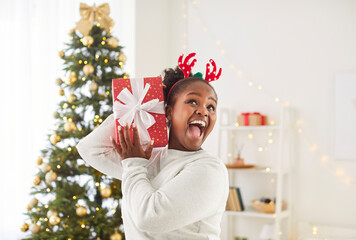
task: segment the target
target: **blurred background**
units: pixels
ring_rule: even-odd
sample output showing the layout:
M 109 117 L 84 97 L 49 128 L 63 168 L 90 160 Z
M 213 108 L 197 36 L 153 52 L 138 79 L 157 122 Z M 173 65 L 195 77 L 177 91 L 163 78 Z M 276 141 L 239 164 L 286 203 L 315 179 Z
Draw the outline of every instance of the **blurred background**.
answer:
M 82 1 L 89 5 L 109 3 L 111 11 L 110 15 L 115 22 L 113 33 L 119 40 L 127 57 L 125 70 L 132 77 L 159 76 L 166 67 L 176 67 L 178 56 L 182 53 L 196 52 L 198 61 L 193 71 L 205 72 L 205 65 L 211 57 L 223 71 L 221 79 L 213 84 L 219 96 L 219 109 L 229 111 L 229 124 L 233 124 L 241 112 L 260 111 L 279 124 L 280 108 L 287 107 L 293 109 L 293 148 L 292 154 L 294 182 L 290 186 L 293 196 L 292 229 L 290 239 L 308 239 L 304 237 L 332 236 L 336 239 L 356 239 L 356 210 L 354 206 L 356 199 L 356 155 L 352 148 L 356 148 L 355 136 L 356 104 L 356 62 L 356 2 L 352 0 L 269 0 L 265 1 L 259 0 L 195 0 L 125 0 L 99 1 L 57 0 L 53 1 L 37 0 L 0 1 L 1 35 L 1 108 L 1 204 L 0 239 L 19 239 L 25 235 L 18 229 L 23 221 L 33 177 L 36 171 L 35 164 L 39 151 L 48 141 L 47 135 L 54 124 L 53 113 L 59 101 L 58 88 L 55 83 L 57 77 L 63 75 L 61 62 L 57 55 L 69 37 L 68 33 L 80 19 L 79 5 Z M 219 137 L 220 114 L 218 124 L 203 147 L 218 155 Z M 352 102 L 337 103 L 337 96 L 342 95 L 342 89 Z M 351 85 L 336 87 L 339 79 L 347 79 Z M 227 229 L 223 228 L 222 239 L 227 239 Z M 239 235 L 238 227 L 233 235 Z

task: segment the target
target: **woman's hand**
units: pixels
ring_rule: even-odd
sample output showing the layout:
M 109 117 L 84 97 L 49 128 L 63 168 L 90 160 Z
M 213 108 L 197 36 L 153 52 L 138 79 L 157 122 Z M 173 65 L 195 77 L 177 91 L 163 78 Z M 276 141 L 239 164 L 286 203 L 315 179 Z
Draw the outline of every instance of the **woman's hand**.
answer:
M 119 136 L 120 146 L 116 144 L 115 140 L 111 138 L 111 139 L 116 151 L 118 152 L 121 158 L 121 160 L 123 160 L 127 158 L 137 157 L 149 159 L 151 155 L 153 147 L 153 141 L 150 142 L 146 148 L 146 150 L 143 150 L 142 146 L 141 146 L 139 137 L 138 130 L 135 124 L 133 124 L 133 141 L 131 141 L 129 129 L 129 126 L 126 124 L 123 132 L 121 128 L 119 128 Z

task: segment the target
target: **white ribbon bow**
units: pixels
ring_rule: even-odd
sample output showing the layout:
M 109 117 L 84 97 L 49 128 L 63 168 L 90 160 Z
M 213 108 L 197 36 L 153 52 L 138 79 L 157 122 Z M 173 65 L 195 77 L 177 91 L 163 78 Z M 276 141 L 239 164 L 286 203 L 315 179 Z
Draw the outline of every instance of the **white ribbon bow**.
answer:
M 132 93 L 126 88 L 121 91 L 116 98 L 125 104 L 120 103 L 119 101 L 115 101 L 113 105 L 114 118 L 119 120 L 120 125 L 124 126 L 126 122 L 130 126 L 134 120 L 140 134 L 140 141 L 142 145 L 146 145 L 151 139 L 147 129 L 156 123 L 155 118 L 148 112 L 160 114 L 165 114 L 164 107 L 164 102 L 157 99 L 151 100 L 145 103 L 142 102 L 146 95 L 150 87 L 148 83 L 144 86 L 144 78 L 135 78 L 130 80 Z

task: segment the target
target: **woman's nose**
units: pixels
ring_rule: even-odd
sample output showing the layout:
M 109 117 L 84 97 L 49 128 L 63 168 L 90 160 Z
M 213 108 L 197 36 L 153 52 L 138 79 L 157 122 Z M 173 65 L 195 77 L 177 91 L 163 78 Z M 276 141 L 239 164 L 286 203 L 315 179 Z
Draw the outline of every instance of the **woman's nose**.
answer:
M 204 106 L 199 106 L 196 111 L 196 113 L 201 115 L 206 116 L 208 115 L 208 111 L 206 107 Z

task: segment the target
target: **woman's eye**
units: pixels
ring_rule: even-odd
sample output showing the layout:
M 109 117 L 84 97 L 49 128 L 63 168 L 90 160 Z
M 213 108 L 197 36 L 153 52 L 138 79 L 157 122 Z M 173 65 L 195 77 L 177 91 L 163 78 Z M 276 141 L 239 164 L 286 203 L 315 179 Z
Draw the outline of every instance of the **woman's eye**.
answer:
M 208 108 L 210 111 L 215 111 L 215 107 L 213 105 L 209 105 Z
M 186 103 L 191 104 L 197 105 L 196 104 L 198 103 L 194 100 L 190 100 Z

